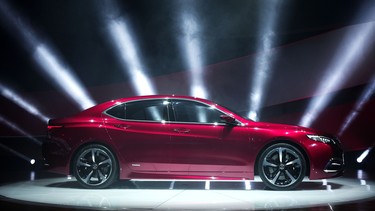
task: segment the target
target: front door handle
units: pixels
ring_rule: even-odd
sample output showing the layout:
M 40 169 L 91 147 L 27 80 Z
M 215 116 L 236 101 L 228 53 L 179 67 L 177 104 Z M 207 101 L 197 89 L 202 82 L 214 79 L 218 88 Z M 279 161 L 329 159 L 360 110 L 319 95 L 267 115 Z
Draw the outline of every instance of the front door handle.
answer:
M 189 133 L 190 131 L 190 129 L 182 128 L 177 128 L 173 129 L 174 132 L 179 133 Z

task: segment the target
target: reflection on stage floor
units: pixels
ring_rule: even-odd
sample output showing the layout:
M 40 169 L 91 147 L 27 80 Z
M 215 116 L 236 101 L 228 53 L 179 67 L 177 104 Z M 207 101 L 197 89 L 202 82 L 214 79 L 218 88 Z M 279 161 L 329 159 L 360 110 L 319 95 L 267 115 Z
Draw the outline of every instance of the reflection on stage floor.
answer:
M 268 190 L 257 176 L 254 181 L 203 181 L 159 180 L 141 180 L 119 181 L 110 188 L 102 190 L 90 190 L 81 188 L 74 178 L 53 175 L 43 176 L 44 173 L 30 172 L 30 180 L 8 183 L 0 186 L 0 193 L 3 202 L 12 202 L 19 205 L 31 205 L 35 207 L 44 207 L 86 209 L 108 209 L 167 210 L 246 210 L 311 208 L 322 207 L 331 210 L 335 207 L 367 200 L 375 200 L 375 182 L 367 179 L 364 171 L 358 170 L 353 178 L 345 177 L 310 181 L 306 179 L 295 191 L 278 191 Z

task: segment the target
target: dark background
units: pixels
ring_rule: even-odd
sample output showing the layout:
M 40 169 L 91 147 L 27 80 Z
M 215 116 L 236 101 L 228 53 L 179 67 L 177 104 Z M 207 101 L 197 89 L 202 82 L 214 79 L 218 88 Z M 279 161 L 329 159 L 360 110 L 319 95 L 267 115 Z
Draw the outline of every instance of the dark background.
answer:
M 261 52 L 258 48 L 260 40 L 264 37 L 260 30 L 264 24 L 264 18 L 269 15 L 269 10 L 263 8 L 261 2 L 272 1 L 240 0 L 206 0 L 202 1 L 138 0 L 136 1 L 116 1 L 115 17 L 122 17 L 127 20 L 131 28 L 140 59 L 148 77 L 155 85 L 157 94 L 168 94 L 189 95 L 189 69 L 185 61 L 185 54 L 179 42 L 185 34 L 181 29 L 181 9 L 191 9 L 198 18 L 201 29 L 196 35 L 201 41 L 201 55 L 196 56 L 202 58 L 204 77 L 209 99 L 232 108 L 241 113 L 248 112 L 249 98 L 255 59 Z M 50 118 L 57 118 L 73 114 L 83 110 L 54 85 L 57 84 L 41 72 L 33 57 L 34 50 L 16 26 L 22 23 L 30 27 L 41 42 L 48 43 L 71 70 L 75 73 L 94 101 L 98 103 L 117 98 L 136 95 L 129 78 L 124 71 L 108 38 L 107 28 L 102 14 L 106 14 L 106 1 L 46 0 L 24 1 L 2 1 L 2 9 L 0 13 L 0 83 L 12 89 Z M 375 21 L 375 15 L 366 15 L 375 8 L 375 1 L 346 1 L 330 0 L 314 1 L 284 0 L 277 10 L 279 14 L 273 30 L 275 39 L 271 46 L 273 50 L 273 60 L 261 113 L 261 121 L 269 121 L 290 124 L 298 124 L 308 105 L 318 94 L 316 90 L 332 62 L 336 58 L 348 35 Z M 336 134 L 346 117 L 351 114 L 363 91 L 372 83 L 375 72 L 375 43 L 373 39 L 369 39 L 348 79 L 333 90 L 326 90 L 332 99 L 311 127 Z M 358 116 L 340 138 L 346 151 L 366 149 L 374 144 L 375 104 L 373 92 L 361 111 L 357 111 Z M 46 123 L 32 115 L 4 96 L 0 96 L 0 115 L 32 136 L 43 140 L 46 130 Z M 14 137 L 25 136 L 4 122 L 0 122 L 0 136 L 3 144 L 19 151 L 12 141 Z M 6 17 L 6 11 L 13 11 L 16 16 L 13 20 Z

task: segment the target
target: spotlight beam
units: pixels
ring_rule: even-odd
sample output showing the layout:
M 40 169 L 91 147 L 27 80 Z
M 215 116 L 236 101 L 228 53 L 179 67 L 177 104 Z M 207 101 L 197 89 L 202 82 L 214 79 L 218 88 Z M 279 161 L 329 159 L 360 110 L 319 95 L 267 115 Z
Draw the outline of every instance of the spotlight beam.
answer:
M 331 98 L 327 93 L 331 92 L 340 88 L 350 77 L 355 71 L 362 54 L 368 50 L 369 50 L 369 43 L 375 36 L 375 22 L 370 22 L 364 24 L 358 25 L 359 29 L 347 35 L 340 49 L 338 49 L 336 56 L 333 60 L 331 64 L 327 69 L 326 74 L 322 78 L 322 80 L 316 92 L 316 97 L 313 98 L 299 124 L 303 126 L 309 127 L 316 119 L 323 110 L 328 104 L 330 102 Z
M 108 25 L 109 30 L 112 40 L 113 46 L 117 51 L 118 55 L 121 60 L 123 65 L 123 69 L 125 74 L 130 76 L 133 86 L 136 90 L 138 95 L 146 95 L 155 94 L 153 86 L 150 80 L 146 76 L 142 70 L 143 69 L 137 52 L 134 43 L 133 39 L 130 34 L 127 24 L 124 19 L 117 19 L 115 20 L 109 20 Z
M 31 140 L 35 143 L 40 146 L 42 145 L 42 142 L 36 139 L 31 135 L 25 131 L 23 130 L 15 124 L 12 122 L 8 120 L 4 117 L 1 114 L 0 117 L 0 122 L 2 122 L 9 127 L 15 131 Z
M 6 87 L 2 84 L 0 82 L 0 89 L 1 95 L 8 99 L 12 101 L 19 106 L 31 114 L 39 118 L 41 121 L 46 122 L 49 120 L 49 117 L 48 117 L 43 114 L 34 106 L 29 102 L 28 102 L 25 100 L 12 90 Z
M 340 129 L 339 133 L 337 134 L 340 136 L 344 135 L 343 134 L 350 125 L 356 118 L 361 111 L 363 107 L 368 101 L 374 93 L 375 91 L 375 76 L 374 76 L 371 83 L 368 85 L 367 86 L 361 95 L 355 106 L 355 108 L 351 112 L 346 118 L 343 124 Z
M 80 83 L 73 73 L 73 71 L 69 70 L 66 66 L 62 64 L 61 60 L 58 59 L 55 53 L 51 52 L 53 51 L 44 44 L 39 44 L 35 49 L 34 55 L 34 59 L 40 66 L 44 73 L 46 73 L 59 87 L 65 93 L 69 96 L 83 109 L 85 109 L 93 106 L 95 103 L 89 96 L 89 95 L 84 88 Z
M 0 1 L 0 9 L 1 13 L 9 23 L 13 27 L 17 30 L 20 39 L 25 48 L 32 51 L 34 61 L 40 66 L 41 74 L 46 75 L 53 80 L 53 84 L 55 85 L 78 104 L 83 110 L 96 104 L 92 99 L 91 99 L 79 80 L 61 59 L 51 50 L 52 48 L 45 43 L 41 42 L 34 30 L 29 25 L 24 22 L 22 17 L 18 14 L 3 1 Z
M 156 92 L 152 82 L 147 76 L 139 56 L 139 50 L 135 43 L 136 43 L 135 39 L 132 33 L 128 22 L 122 16 L 117 14 L 117 6 L 114 1 L 109 0 L 104 2 L 104 9 L 105 10 L 101 9 L 102 13 L 102 17 L 105 21 L 105 22 L 109 36 L 109 40 L 116 53 L 118 58 L 121 63 L 123 72 L 126 77 L 130 77 L 132 85 L 138 95 L 152 95 Z M 101 7 L 103 5 L 97 5 Z
M 271 70 L 272 62 L 271 64 L 272 54 L 272 45 L 275 39 L 275 35 L 274 30 L 278 14 L 277 9 L 280 1 L 262 1 L 267 4 L 263 6 L 268 10 L 265 17 L 261 25 L 260 34 L 262 38 L 261 39 L 258 48 L 259 54 L 256 58 L 255 65 L 253 72 L 253 77 L 251 90 L 250 97 L 250 109 L 248 117 L 256 121 L 259 119 L 259 111 L 262 105 L 264 96 L 269 78 L 271 74 Z
M 193 96 L 203 98 L 208 98 L 207 93 L 204 85 L 203 76 L 203 68 L 202 55 L 201 48 L 202 46 L 199 39 L 200 27 L 198 23 L 197 18 L 191 10 L 184 9 L 181 16 L 181 22 L 183 34 L 183 38 L 181 42 L 181 47 L 185 53 L 186 62 L 190 71 L 191 78 L 190 79 L 191 86 L 190 90 L 190 94 Z M 185 8 L 189 8 L 190 4 L 183 7 Z

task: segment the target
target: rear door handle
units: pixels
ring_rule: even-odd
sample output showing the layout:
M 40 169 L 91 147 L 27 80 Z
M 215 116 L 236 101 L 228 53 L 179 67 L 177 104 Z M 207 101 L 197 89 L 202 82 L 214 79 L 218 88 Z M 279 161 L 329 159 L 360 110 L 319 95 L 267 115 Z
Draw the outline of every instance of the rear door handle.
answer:
M 130 127 L 129 125 L 121 124 L 115 124 L 112 126 L 122 129 L 126 129 Z
M 182 128 L 177 128 L 173 129 L 174 132 L 179 133 L 189 133 L 190 131 L 190 129 Z

